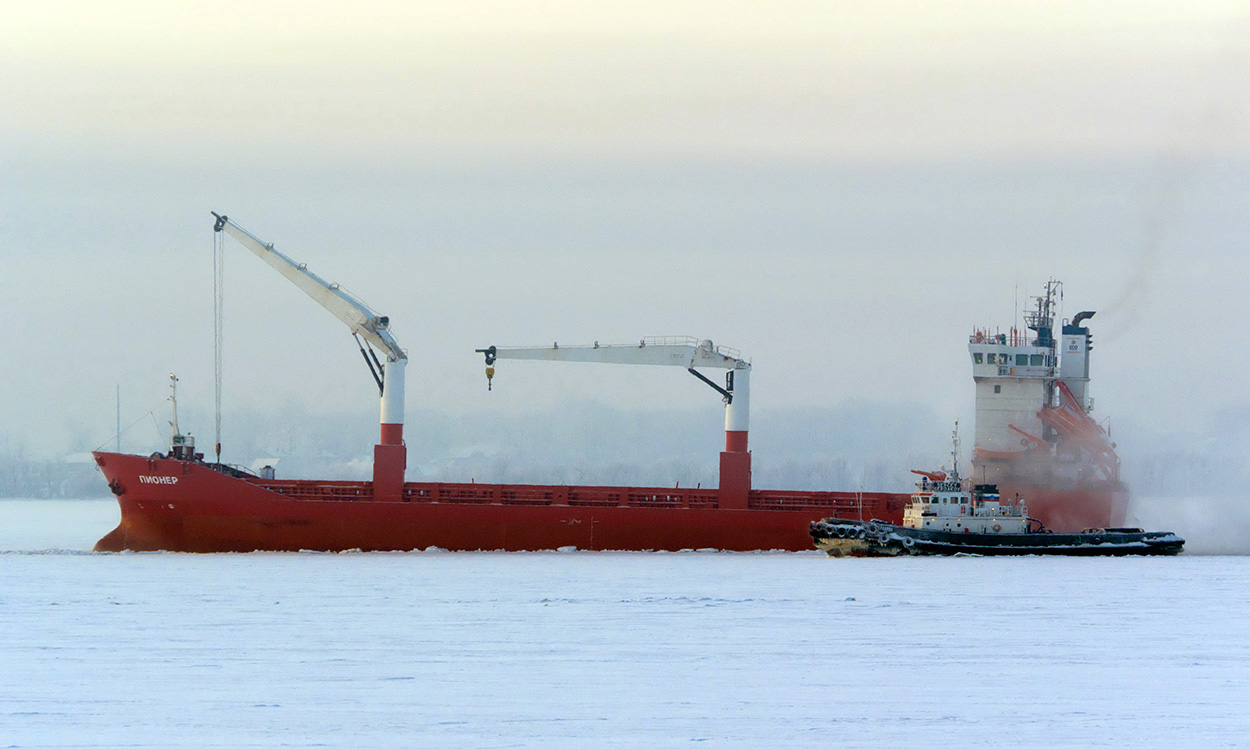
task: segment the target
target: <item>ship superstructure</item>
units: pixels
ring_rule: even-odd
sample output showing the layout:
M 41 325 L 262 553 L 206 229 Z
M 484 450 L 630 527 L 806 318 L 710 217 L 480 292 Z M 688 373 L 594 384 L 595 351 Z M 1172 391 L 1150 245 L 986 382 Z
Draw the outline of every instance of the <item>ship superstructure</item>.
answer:
M 1060 336 L 1055 336 L 1056 312 L 1063 285 L 1052 278 L 1024 315 L 1024 329 L 1014 326 L 1004 333 L 978 327 L 968 339 L 976 392 L 975 446 L 972 459 L 974 479 L 979 483 L 1000 485 L 1005 496 L 1016 492 L 1026 497 L 1032 510 L 1050 527 L 1064 531 L 1123 524 L 1127 495 L 1119 476 L 1120 463 L 1109 435 L 1091 415 L 1094 403 L 1089 391 L 1092 336 L 1085 324 L 1096 313 L 1085 310 L 1059 325 Z

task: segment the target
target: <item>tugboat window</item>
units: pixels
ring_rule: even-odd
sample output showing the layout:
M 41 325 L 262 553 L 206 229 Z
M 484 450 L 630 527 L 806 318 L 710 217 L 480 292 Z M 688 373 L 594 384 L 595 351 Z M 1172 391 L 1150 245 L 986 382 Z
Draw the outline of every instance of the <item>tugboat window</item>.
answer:
M 995 385 L 994 388 L 994 393 L 996 394 L 1000 394 L 1001 392 L 1001 385 Z

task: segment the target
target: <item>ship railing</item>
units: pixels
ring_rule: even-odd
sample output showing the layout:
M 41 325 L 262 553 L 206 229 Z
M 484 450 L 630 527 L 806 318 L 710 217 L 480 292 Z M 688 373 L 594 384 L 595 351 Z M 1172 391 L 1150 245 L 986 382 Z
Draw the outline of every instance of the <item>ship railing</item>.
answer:
M 982 517 L 1002 517 L 1006 518 L 1019 517 L 1027 517 L 1027 512 L 1025 506 L 1015 505 L 1003 505 L 997 508 L 982 508 Z
M 717 509 L 721 503 L 717 489 L 691 488 L 674 488 L 547 485 L 510 485 L 467 483 L 431 483 L 407 483 L 401 500 L 407 502 L 444 502 L 452 504 L 596 507 L 615 507 L 681 509 Z M 769 490 L 752 490 L 748 498 L 749 509 L 819 512 L 853 518 L 862 512 L 866 517 L 880 511 L 898 510 L 907 504 L 908 495 L 877 492 L 792 492 Z M 350 481 L 265 480 L 263 488 L 294 499 L 330 501 L 358 501 L 373 499 L 372 482 Z
M 406 484 L 404 499 L 408 501 L 419 500 L 463 504 L 547 505 L 552 503 L 553 493 L 549 487 L 521 486 L 507 486 L 488 484 L 466 483 L 434 483 L 430 484 Z
M 643 346 L 662 345 L 678 346 L 683 345 L 695 347 L 699 345 L 700 339 L 690 336 L 645 336 L 639 341 Z
M 235 478 L 262 478 L 248 468 L 241 465 L 222 463 L 203 463 L 205 467 Z
M 660 345 L 679 346 L 689 346 L 697 349 L 703 341 L 692 336 L 648 336 L 641 339 L 640 343 L 644 346 Z M 742 359 L 741 351 L 731 347 L 712 344 L 716 352 L 733 359 Z
M 714 508 L 719 504 L 716 490 L 694 489 L 645 489 L 625 487 L 593 487 L 558 485 L 520 485 L 419 483 L 405 485 L 404 500 L 469 504 L 491 504 L 545 506 L 598 507 Z
M 373 494 L 371 482 L 339 481 L 283 481 L 265 480 L 263 488 L 295 499 L 314 499 L 334 501 L 352 501 L 372 498 Z
M 749 509 L 801 511 L 824 511 L 832 515 L 847 517 L 857 517 L 862 510 L 866 520 L 877 511 L 897 511 L 907 505 L 910 499 L 909 495 L 884 492 L 792 492 L 773 490 L 755 490 L 750 493 L 748 504 Z

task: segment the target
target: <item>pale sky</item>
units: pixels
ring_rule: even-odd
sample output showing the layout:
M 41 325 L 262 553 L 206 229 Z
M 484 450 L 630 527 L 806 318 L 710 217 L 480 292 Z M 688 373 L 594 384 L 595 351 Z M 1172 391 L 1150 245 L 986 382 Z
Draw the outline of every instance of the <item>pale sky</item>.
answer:
M 211 210 L 219 210 L 389 315 L 410 356 L 408 407 L 476 412 L 554 407 L 563 397 L 678 407 L 713 401 L 685 373 L 510 367 L 488 397 L 473 348 L 487 344 L 615 342 L 668 333 L 713 338 L 754 358 L 754 407 L 913 401 L 970 421 L 972 389 L 965 339 L 974 324 L 1002 327 L 1051 274 L 1066 281 L 1065 315 L 1094 308 L 1096 415 L 1158 431 L 1196 429 L 1221 410 L 1247 404 L 1244 356 L 1226 340 L 1250 327 L 1245 293 L 1250 139 L 1250 11 L 1240 2 L 894 2 L 874 3 L 198 3 L 5 3 L 0 48 L 0 293 L 5 324 L 0 437 L 47 453 L 70 448 L 68 433 L 111 435 L 116 384 L 121 383 L 125 421 L 164 397 L 167 372 L 178 371 L 189 401 L 211 408 Z M 226 397 L 238 405 L 299 400 L 376 413 L 376 392 L 340 324 L 237 246 L 228 259 Z
M 1244 132 L 1231 144 L 1194 142 L 1196 119 L 1244 79 L 1245 4 L 1235 2 L 922 2 L 895 0 L 881 3 L 579 3 L 262 3 L 62 2 L 7 4 L 1 74 L 7 103 L 4 131 L 18 144 L 43 148 L 105 141 L 113 147 L 184 154 L 189 147 L 217 158 L 249 150 L 300 161 L 313 149 L 324 159 L 374 164 L 448 156 L 563 158 L 574 157 L 910 160 L 1136 153 L 1170 144 L 1183 151 L 1245 151 Z

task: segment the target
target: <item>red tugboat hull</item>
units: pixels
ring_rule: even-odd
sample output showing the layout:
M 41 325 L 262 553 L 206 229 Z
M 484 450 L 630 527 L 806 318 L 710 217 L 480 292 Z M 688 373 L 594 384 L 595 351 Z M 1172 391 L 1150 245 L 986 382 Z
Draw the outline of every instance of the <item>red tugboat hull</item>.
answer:
M 399 500 L 375 500 L 371 482 L 261 479 L 247 474 L 232 475 L 197 461 L 96 452 L 95 458 L 121 504 L 121 524 L 97 543 L 96 551 L 246 552 L 260 550 L 385 551 L 439 548 L 450 550 L 544 550 L 571 547 L 587 550 L 675 550 L 708 548 L 734 550 L 811 550 L 809 523 L 826 517 L 875 518 L 898 524 L 909 495 L 884 493 L 750 491 L 747 509 L 720 509 L 717 490 L 695 489 L 420 483 L 405 483 Z

